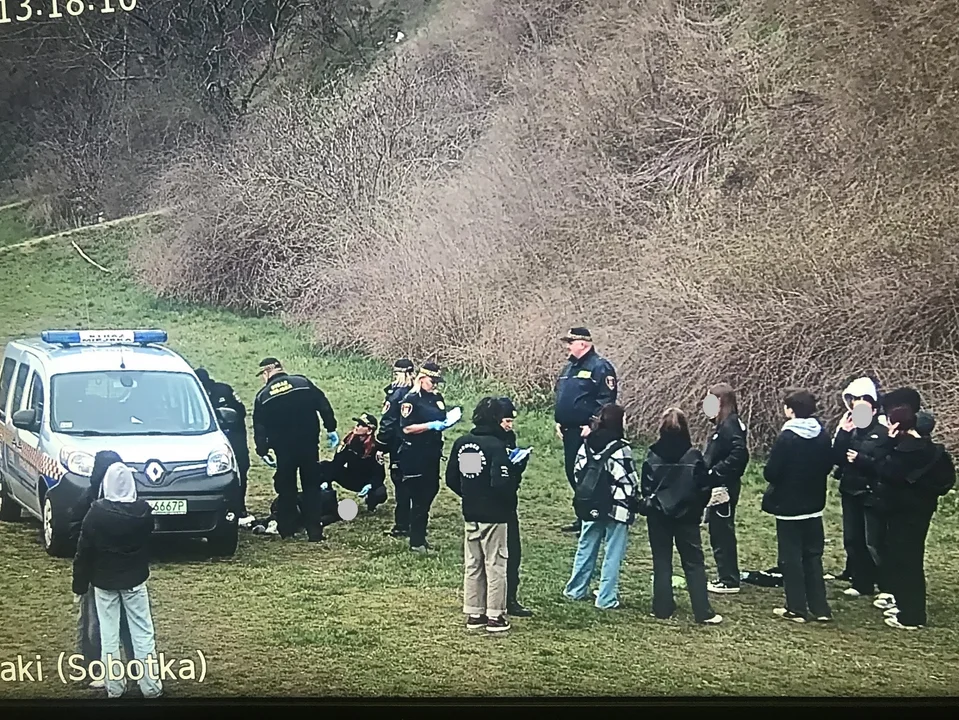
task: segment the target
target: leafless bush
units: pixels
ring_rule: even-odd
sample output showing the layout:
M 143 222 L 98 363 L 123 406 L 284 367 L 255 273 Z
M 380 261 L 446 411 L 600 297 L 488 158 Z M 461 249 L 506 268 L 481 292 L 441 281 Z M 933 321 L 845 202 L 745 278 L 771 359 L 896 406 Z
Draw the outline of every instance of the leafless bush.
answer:
M 602 0 L 566 5 L 561 21 L 552 2 L 451 2 L 422 33 L 340 98 L 323 103 L 288 94 L 266 106 L 225 151 L 191 157 L 166 178 L 158 197 L 181 207 L 178 222 L 143 244 L 144 279 L 163 294 L 276 310 L 313 324 L 319 343 L 387 355 L 407 353 L 470 366 L 514 382 L 526 397 L 542 397 L 563 356 L 555 338 L 570 324 L 590 326 L 621 372 L 623 397 L 638 427 L 650 428 L 668 403 L 695 409 L 708 385 L 722 379 L 736 386 L 757 447 L 768 442 L 781 424 L 781 389 L 798 383 L 820 392 L 831 421 L 844 380 L 863 372 L 876 372 L 886 386 L 909 382 L 923 391 L 949 440 L 959 440 L 959 346 L 957 239 L 959 139 L 959 51 L 951 40 L 956 0 L 883 0 L 866 6 L 818 1 L 771 4 L 750 0 L 720 11 L 714 3 L 659 0 Z

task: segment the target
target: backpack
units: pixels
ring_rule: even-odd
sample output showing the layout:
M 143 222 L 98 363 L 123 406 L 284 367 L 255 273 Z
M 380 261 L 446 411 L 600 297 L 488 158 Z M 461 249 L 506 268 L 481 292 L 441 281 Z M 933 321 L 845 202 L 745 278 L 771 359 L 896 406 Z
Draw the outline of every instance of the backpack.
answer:
M 578 519 L 585 522 L 592 522 L 607 518 L 613 509 L 612 487 L 615 481 L 606 466 L 613 454 L 625 445 L 621 441 L 612 443 L 598 458 L 594 457 L 587 447 L 586 453 L 587 461 L 581 478 L 577 480 L 574 493 L 573 506 Z
M 923 475 L 924 484 L 930 492 L 935 493 L 939 498 L 946 495 L 954 488 L 956 480 L 954 463 L 950 455 L 941 444 L 936 446 L 937 451 L 935 459 Z

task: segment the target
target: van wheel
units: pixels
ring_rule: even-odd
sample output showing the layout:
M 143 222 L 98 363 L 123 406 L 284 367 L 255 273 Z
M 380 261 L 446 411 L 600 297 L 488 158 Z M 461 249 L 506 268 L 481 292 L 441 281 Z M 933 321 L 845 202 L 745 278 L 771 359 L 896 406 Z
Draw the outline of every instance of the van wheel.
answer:
M 0 522 L 17 522 L 21 517 L 21 509 L 18 503 L 9 496 L 7 492 L 6 480 L 0 474 Z
M 238 526 L 236 522 L 231 522 L 221 521 L 221 523 L 214 532 L 209 535 L 207 539 L 209 549 L 212 555 L 216 557 L 232 557 L 236 552 L 238 545 Z
M 69 558 L 74 554 L 70 552 L 67 535 L 62 519 L 57 512 L 51 499 L 48 494 L 44 499 L 42 517 L 42 541 L 45 549 L 50 556 L 61 558 Z

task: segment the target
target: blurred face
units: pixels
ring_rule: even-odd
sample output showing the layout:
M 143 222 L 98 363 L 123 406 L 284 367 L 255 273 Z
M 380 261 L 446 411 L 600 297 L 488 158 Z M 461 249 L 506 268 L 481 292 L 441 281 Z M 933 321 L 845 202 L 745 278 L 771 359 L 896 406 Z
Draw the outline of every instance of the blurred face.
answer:
M 704 399 L 702 405 L 703 411 L 707 418 L 714 419 L 718 417 L 720 409 L 720 401 L 718 397 L 712 394 L 708 394 Z
M 504 418 L 501 422 L 501 426 L 504 430 L 508 431 L 512 431 L 514 427 L 514 418 L 510 417 Z
M 586 341 L 580 340 L 575 340 L 567 343 L 568 353 L 574 357 L 579 358 L 586 354 L 592 346 L 592 344 Z

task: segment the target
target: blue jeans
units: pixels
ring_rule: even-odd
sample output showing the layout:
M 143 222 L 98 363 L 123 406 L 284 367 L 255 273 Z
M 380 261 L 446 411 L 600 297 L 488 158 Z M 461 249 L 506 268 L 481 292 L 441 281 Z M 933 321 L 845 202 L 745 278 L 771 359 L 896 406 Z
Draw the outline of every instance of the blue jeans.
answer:
M 601 573 L 599 590 L 595 605 L 600 608 L 606 609 L 618 606 L 618 584 L 620 569 L 626 551 L 628 535 L 628 526 L 624 523 L 617 522 L 610 519 L 596 522 L 583 522 L 571 577 L 564 591 L 565 596 L 573 600 L 581 600 L 587 597 L 589 587 L 595 568 L 600 547 L 604 539 L 606 544 Z
M 162 684 L 160 680 L 151 676 L 150 668 L 145 661 L 152 656 L 154 660 L 152 669 L 155 674 L 160 670 L 155 648 L 155 635 L 147 589 L 145 583 L 128 590 L 117 591 L 94 588 L 100 629 L 102 661 L 107 671 L 105 682 L 108 698 L 119 698 L 126 689 L 126 669 L 122 679 L 110 679 L 110 659 L 120 660 L 120 617 L 121 605 L 127 616 L 135 659 L 143 662 L 143 668 L 133 671 L 138 675 L 143 674 L 138 683 L 144 698 L 156 697 L 162 693 Z

